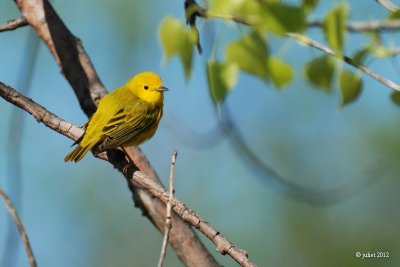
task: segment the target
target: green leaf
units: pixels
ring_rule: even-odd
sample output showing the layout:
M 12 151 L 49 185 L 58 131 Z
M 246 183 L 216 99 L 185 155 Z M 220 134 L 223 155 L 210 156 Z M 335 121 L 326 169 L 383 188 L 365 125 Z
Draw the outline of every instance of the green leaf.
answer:
M 348 9 L 346 4 L 342 4 L 329 11 L 324 20 L 324 28 L 325 38 L 328 43 L 332 49 L 338 52 L 342 51 L 347 31 L 346 30 L 346 22 L 348 15 Z
M 180 21 L 172 17 L 166 17 L 161 23 L 159 33 L 160 40 L 164 51 L 164 55 L 167 61 L 169 59 L 177 53 L 178 53 L 181 46 L 182 39 L 185 39 L 185 30 L 183 26 Z M 172 36 L 177 37 L 172 39 Z
M 268 56 L 268 48 L 266 43 L 263 38 L 258 32 L 254 32 L 244 35 L 242 38 L 227 45 L 225 52 L 227 60 L 238 65 L 240 69 L 251 74 L 258 76 L 263 79 L 268 80 L 268 68 L 267 64 Z
M 359 75 L 347 70 L 342 70 L 340 74 L 340 80 L 341 102 L 341 106 L 347 105 L 357 99 L 361 92 L 363 84 L 360 75 Z
M 172 56 L 178 55 L 183 65 L 184 69 L 185 77 L 188 78 L 191 73 L 193 53 L 193 45 L 195 40 L 193 40 L 193 33 L 189 30 L 187 30 L 181 22 L 175 18 L 171 17 L 166 17 L 161 23 L 160 27 L 159 36 L 161 44 L 163 48 L 164 54 L 164 61 L 169 60 Z
M 238 65 L 227 62 L 222 63 L 212 60 L 207 63 L 206 69 L 207 67 L 207 75 L 209 90 L 211 96 L 213 100 L 216 104 L 220 103 L 224 101 L 228 92 L 233 88 L 236 83 L 238 71 Z
M 353 62 L 357 65 L 363 64 L 366 58 L 370 53 L 371 48 L 368 46 L 366 46 L 355 52 L 352 58 Z
M 278 89 L 282 88 L 287 85 L 292 81 L 293 77 L 293 72 L 294 74 L 292 67 L 287 63 L 276 57 L 271 57 L 268 59 L 268 63 L 269 77 L 272 82 Z
M 381 45 L 377 45 L 379 46 L 374 47 L 373 52 L 374 55 L 379 58 L 391 57 L 395 55 L 396 55 L 396 50 L 392 49 L 390 49 Z
M 400 19 L 400 9 L 396 10 L 395 12 L 391 12 L 388 17 L 389 20 L 393 20 Z
M 302 6 L 306 11 L 308 13 L 311 11 L 318 5 L 319 1 L 320 0 L 302 0 Z
M 286 5 L 279 3 L 265 3 L 262 5 L 261 18 L 263 23 L 267 29 L 274 33 L 278 35 L 283 35 L 288 32 L 304 32 L 306 25 L 306 20 L 305 13 L 303 8 Z
M 208 10 L 208 13 L 212 14 L 225 15 L 231 15 L 239 7 L 243 4 L 249 1 L 243 0 L 210 0 L 209 2 L 210 6 Z
M 279 35 L 283 35 L 288 32 L 304 32 L 306 25 L 306 16 L 304 8 L 282 4 L 280 0 L 265 0 L 261 1 L 253 0 L 247 0 L 235 10 L 239 18 L 242 18 L 246 21 L 250 22 L 252 28 L 261 32 L 267 30 Z
M 333 61 L 330 57 L 326 56 L 322 56 L 313 59 L 305 65 L 305 75 L 308 80 L 314 85 L 324 90 L 324 91 L 328 91 L 331 87 L 333 77 L 335 69 L 335 65 Z
M 400 106 L 400 92 L 396 91 L 392 92 L 390 96 L 392 101 L 398 106 Z
M 368 52 L 379 58 L 383 58 L 395 56 L 397 54 L 397 50 L 395 47 L 391 48 L 389 47 L 385 47 L 382 43 L 381 37 L 378 33 L 374 32 L 369 34 L 371 38 L 371 42 L 367 45 L 365 49 L 368 49 Z

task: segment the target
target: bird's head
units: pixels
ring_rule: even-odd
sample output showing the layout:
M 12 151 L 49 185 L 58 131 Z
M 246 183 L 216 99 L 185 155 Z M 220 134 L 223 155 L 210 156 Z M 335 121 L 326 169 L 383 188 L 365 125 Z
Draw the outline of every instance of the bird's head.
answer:
M 143 72 L 136 75 L 128 81 L 125 86 L 131 90 L 137 97 L 152 104 L 162 104 L 163 100 L 163 92 L 169 90 L 165 87 L 164 87 L 160 77 L 156 74 L 152 72 Z

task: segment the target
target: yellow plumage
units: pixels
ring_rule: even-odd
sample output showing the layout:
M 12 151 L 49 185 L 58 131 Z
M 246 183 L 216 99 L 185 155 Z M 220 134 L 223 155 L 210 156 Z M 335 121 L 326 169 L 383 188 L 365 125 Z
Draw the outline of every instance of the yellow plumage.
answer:
M 125 85 L 103 97 L 99 103 L 97 110 L 85 125 L 85 132 L 77 141 L 78 146 L 65 157 L 64 162 L 71 161 L 79 162 L 89 150 L 93 149 L 98 153 L 110 149 L 123 146 L 139 145 L 152 137 L 155 133 L 163 113 L 163 92 L 167 90 L 163 85 L 160 77 L 151 72 L 143 72 L 130 79 Z

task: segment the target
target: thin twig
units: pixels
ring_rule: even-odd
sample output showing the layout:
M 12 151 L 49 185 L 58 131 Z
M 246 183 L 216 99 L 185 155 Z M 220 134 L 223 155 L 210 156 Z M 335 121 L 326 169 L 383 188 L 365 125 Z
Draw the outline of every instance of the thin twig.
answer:
M 391 31 L 396 31 L 400 30 L 400 20 L 397 19 L 393 20 L 385 20 L 381 21 L 377 20 L 365 21 L 359 21 L 351 22 L 347 23 L 346 27 L 349 32 L 358 33 L 372 32 Z M 245 25 L 250 26 L 257 24 L 258 22 L 257 20 L 251 17 L 244 17 L 236 15 L 228 15 L 224 14 L 224 15 L 205 12 L 202 16 L 207 19 L 218 19 L 228 21 L 232 21 L 241 24 Z M 324 24 L 322 21 L 315 20 L 307 22 L 307 26 L 310 28 L 316 27 L 318 28 L 322 28 Z
M 364 65 L 355 63 L 350 57 L 343 55 L 337 53 L 333 50 L 304 35 L 299 34 L 295 33 L 287 33 L 286 36 L 290 37 L 301 43 L 306 45 L 317 49 L 331 56 L 335 57 L 356 68 L 383 84 L 392 89 L 400 92 L 400 86 L 393 82 L 381 76 Z M 207 18 L 212 18 L 226 20 L 231 20 L 243 24 L 248 25 L 252 25 L 255 23 L 250 21 L 244 20 L 242 18 L 238 19 L 237 17 L 233 16 L 221 16 L 213 14 L 214 15 L 207 14 L 206 11 L 198 15 Z
M 162 267 L 166 255 L 166 251 L 169 234 L 170 230 L 172 227 L 172 222 L 171 218 L 172 210 L 172 203 L 174 191 L 174 172 L 177 155 L 177 151 L 175 150 L 172 155 L 171 165 L 169 179 L 169 198 L 167 203 L 166 214 L 166 220 L 165 225 L 164 234 L 160 256 L 158 264 L 158 267 Z
M 217 251 L 223 255 L 228 255 L 242 266 L 257 266 L 249 260 L 247 252 L 237 247 L 224 237 L 219 231 L 197 214 L 181 201 L 174 197 L 172 198 L 172 209 L 185 221 L 194 227 L 206 236 L 211 241 L 215 244 Z M 158 198 L 165 203 L 168 203 L 170 195 L 166 191 L 164 187 L 150 179 L 140 171 L 136 171 L 130 166 L 126 167 L 123 172 L 130 178 L 130 182 L 137 184 L 150 192 L 154 196 Z M 104 159 L 105 159 L 104 155 L 100 155 Z
M 304 35 L 299 34 L 295 33 L 287 33 L 287 37 L 288 36 L 303 44 L 317 49 L 329 55 L 344 61 L 346 63 L 360 70 L 369 76 L 381 83 L 392 89 L 400 92 L 400 86 L 390 80 L 385 78 L 368 68 L 364 65 L 355 63 L 350 57 L 336 53 L 335 51 Z
M 83 133 L 83 129 L 68 122 L 63 120 L 40 105 L 31 99 L 24 96 L 11 87 L 0 82 L 0 96 L 9 102 L 21 108 L 29 113 L 39 122 L 65 136 L 73 140 L 77 140 Z M 242 266 L 257 266 L 248 259 L 247 252 L 238 248 L 222 235 L 219 231 L 188 207 L 181 201 L 173 197 L 171 201 L 173 210 L 181 219 L 194 227 L 202 233 L 215 244 L 218 252 L 224 255 L 227 254 Z M 128 161 L 123 161 L 124 156 L 115 162 L 111 161 L 107 151 L 96 155 L 96 157 L 110 162 L 123 173 L 130 185 L 134 186 L 138 185 L 166 204 L 169 200 L 170 196 L 162 185 L 157 181 L 152 179 L 142 172 Z M 110 154 L 114 151 L 109 151 Z
M 106 92 L 88 55 L 85 50 L 83 45 L 75 35 L 71 32 L 51 5 L 47 0 L 40 1 L 16 0 L 15 2 L 18 6 L 21 12 L 27 19 L 29 23 L 53 55 L 63 74 L 69 82 L 87 116 L 90 117 L 96 108 L 96 104 L 99 100 Z M 194 266 L 199 265 L 204 266 L 215 267 L 220 266 L 213 256 L 204 245 L 201 240 L 190 226 L 181 219 L 177 214 L 173 213 L 174 226 L 170 233 L 169 242 L 172 247 L 183 264 L 187 266 Z M 135 206 L 140 208 L 144 216 L 148 218 L 160 232 L 163 232 L 165 221 L 165 212 L 166 206 L 163 202 L 156 198 L 152 197 L 150 193 L 143 189 L 133 186 L 129 186 Z M 131 152 L 130 157 L 141 170 L 152 179 L 161 183 L 156 172 L 144 154 L 138 147 L 132 146 L 126 149 Z M 82 135 L 82 129 L 76 129 L 68 123 L 64 122 Z M 109 159 L 114 166 L 117 162 L 117 159 Z
M 0 26 L 0 32 L 9 31 L 14 30 L 20 27 L 22 27 L 28 25 L 28 23 L 25 17 L 20 17 L 22 18 L 14 19 L 10 20 L 5 23 L 7 24 L 1 25 Z
M 31 267 L 37 267 L 37 264 L 30 244 L 29 239 L 24 228 L 15 208 L 12 203 L 7 194 L 3 191 L 2 187 L 0 187 L 0 197 L 2 198 L 8 212 L 16 225 L 24 244 L 28 259 L 29 263 Z
M 390 11 L 390 12 L 394 12 L 398 10 L 399 8 L 399 7 L 391 2 L 392 1 L 386 0 L 376 0 L 376 2 L 386 9 Z
M 400 30 L 400 20 L 388 20 L 380 21 L 376 20 L 372 20 L 370 21 L 361 21 L 351 22 L 346 25 L 348 31 L 351 32 L 355 33 L 360 32 L 358 33 L 371 32 L 392 31 L 396 31 Z M 307 23 L 307 27 L 313 28 L 311 27 L 316 27 L 320 28 L 324 25 L 322 21 L 311 21 Z
M 13 202 L 17 210 L 21 210 L 23 191 L 23 178 L 21 170 L 22 162 L 22 152 L 23 144 L 22 140 L 24 135 L 25 123 L 26 116 L 17 109 L 12 109 L 10 116 L 8 130 L 8 140 L 6 148 L 7 159 L 6 164 L 7 177 L 9 177 L 8 185 L 8 189 L 6 189 L 13 200 Z M 22 58 L 18 82 L 18 88 L 22 88 L 21 93 L 28 94 L 33 75 L 33 72 L 38 56 L 40 40 L 36 35 L 34 31 L 29 31 L 26 42 L 26 46 L 24 55 Z M 13 266 L 17 259 L 20 251 L 19 242 L 19 234 L 14 230 L 14 226 L 12 221 L 8 220 L 7 233 L 5 238 L 6 242 L 2 252 L 3 254 L 2 260 L 0 266 Z

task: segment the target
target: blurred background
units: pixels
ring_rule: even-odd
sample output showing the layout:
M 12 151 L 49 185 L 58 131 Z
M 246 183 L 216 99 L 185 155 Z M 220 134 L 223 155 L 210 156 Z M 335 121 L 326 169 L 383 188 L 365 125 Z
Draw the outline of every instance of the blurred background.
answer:
M 251 259 L 260 266 L 400 266 L 400 220 L 399 203 L 400 109 L 389 100 L 390 89 L 363 75 L 364 90 L 359 100 L 343 109 L 339 109 L 339 96 L 336 89 L 327 94 L 316 90 L 303 79 L 302 65 L 320 52 L 285 39 L 271 40 L 271 50 L 296 66 L 295 81 L 282 91 L 241 72 L 237 85 L 227 98 L 226 105 L 237 130 L 236 135 L 220 135 L 216 111 L 209 95 L 204 65 L 216 42 L 222 42 L 240 33 L 236 25 L 211 22 L 199 23 L 205 54 L 195 56 L 192 77 L 186 81 L 178 57 L 162 65 L 162 52 L 157 35 L 159 23 L 168 14 L 184 20 L 183 1 L 101 1 L 88 0 L 79 2 L 55 1 L 53 5 L 70 30 L 81 39 L 108 91 L 118 87 L 135 73 L 151 70 L 160 74 L 165 85 L 171 89 L 166 95 L 164 116 L 156 136 L 141 147 L 165 184 L 169 171 L 171 154 L 174 149 L 179 150 L 175 179 L 176 195 L 218 229 L 237 246 L 248 251 Z M 29 115 L 19 110 L 24 123 L 15 131 L 22 134 L 20 145 L 20 192 L 15 192 L 17 171 L 11 169 L 10 160 L 14 155 L 12 143 L 18 134 L 10 133 L 10 123 L 15 107 L 0 100 L 0 184 L 15 202 L 40 266 L 156 266 L 163 237 L 132 203 L 130 193 L 122 176 L 107 163 L 88 156 L 78 164 L 65 164 L 63 158 L 70 150 L 71 141 L 38 123 Z M 40 43 L 28 96 L 65 120 L 81 125 L 86 121 L 73 92 L 46 47 Z M 15 31 L 0 33 L 0 80 L 20 90 L 23 66 L 29 63 L 27 54 L 35 39 L 30 28 L 26 27 Z M 350 20 L 383 19 L 388 13 L 373 1 L 350 1 Z M 283 184 L 264 172 L 262 164 L 268 164 L 287 180 L 304 188 L 320 192 L 321 201 L 306 201 L 314 198 L 312 192 L 304 191 L 301 198 L 295 197 Z M 398 83 L 400 68 L 398 57 L 390 59 L 369 61 L 367 66 Z M 0 1 L 0 23 L 21 16 L 12 1 Z M 3 208 L 0 213 L 0 263 L 6 244 L 8 215 Z M 234 261 L 217 253 L 213 244 L 202 237 L 206 245 L 223 266 L 237 266 Z M 246 156 L 234 137 L 239 135 L 259 161 L 258 165 Z M 358 259 L 355 253 L 389 252 L 390 258 Z M 322 1 L 313 14 L 314 19 L 321 19 L 330 6 L 332 1 Z M 16 263 L 11 266 L 28 266 L 24 248 L 19 243 Z M 360 35 L 350 34 L 345 51 L 353 51 L 352 45 L 367 40 Z M 165 266 L 182 266 L 169 247 Z M 318 40 L 324 39 L 319 29 L 312 29 L 309 34 Z M 386 37 L 395 44 L 397 34 L 387 32 Z M 217 39 L 222 30 L 224 38 Z

